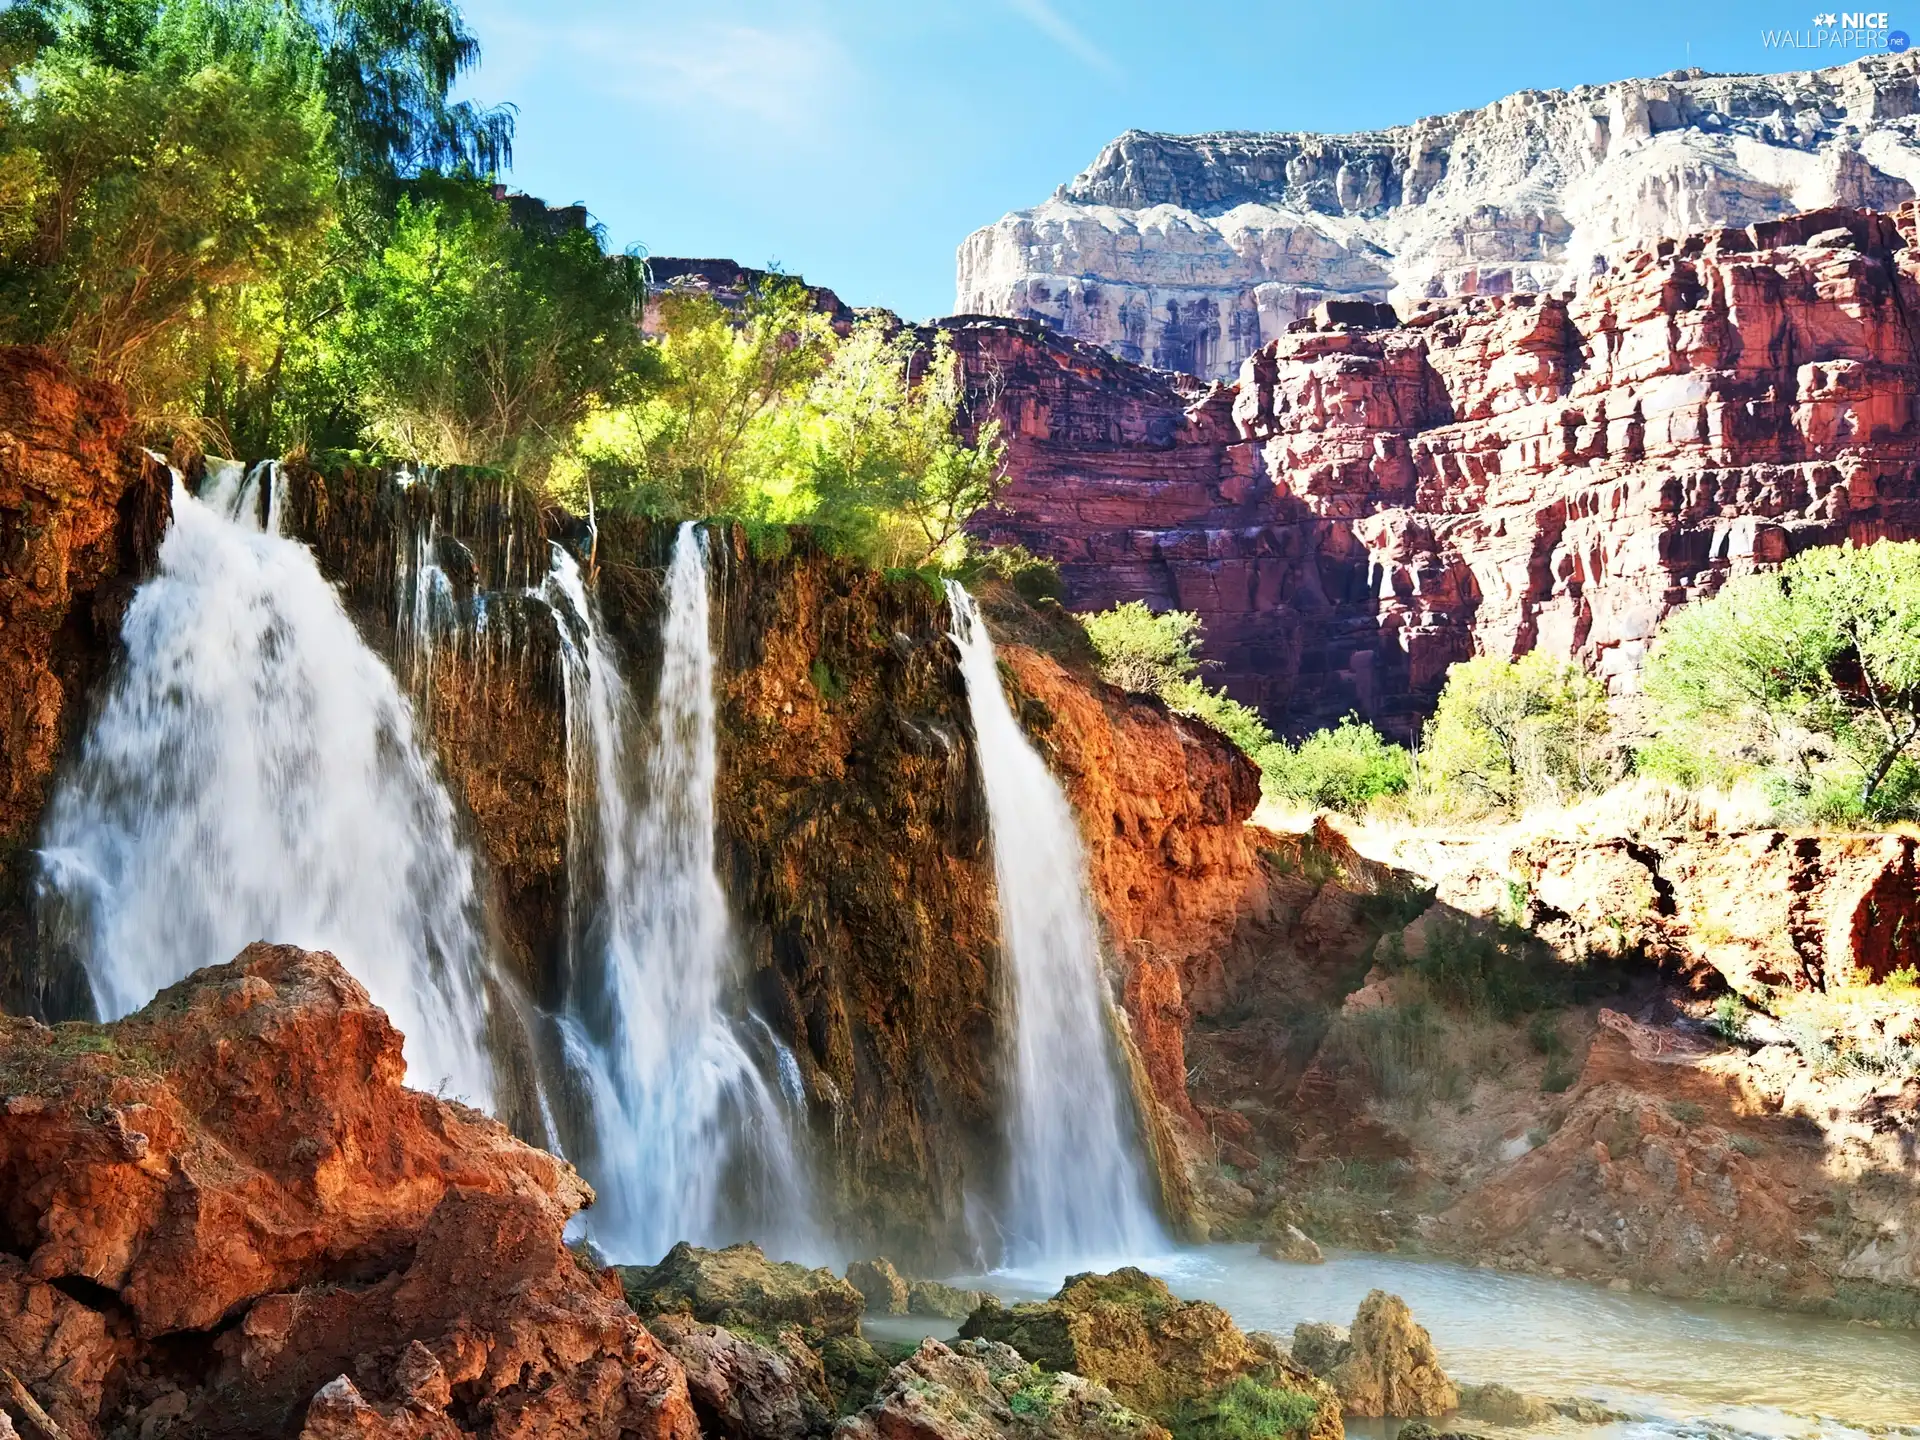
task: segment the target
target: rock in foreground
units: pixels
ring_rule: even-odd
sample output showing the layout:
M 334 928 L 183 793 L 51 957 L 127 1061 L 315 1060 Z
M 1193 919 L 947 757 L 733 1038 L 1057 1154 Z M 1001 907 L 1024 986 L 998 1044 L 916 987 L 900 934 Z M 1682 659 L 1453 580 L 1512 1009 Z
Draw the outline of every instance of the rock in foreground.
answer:
M 1193 1434 L 1232 1434 L 1238 1413 L 1272 1411 L 1255 1419 L 1255 1428 L 1270 1433 L 1301 1432 L 1321 1440 L 1342 1435 L 1339 1400 L 1332 1389 L 1296 1364 L 1271 1336 L 1243 1334 L 1225 1311 L 1210 1303 L 1181 1301 L 1159 1280 L 1129 1266 L 1107 1275 L 1076 1275 L 1049 1301 L 1005 1307 L 991 1301 L 977 1310 L 962 1329 L 963 1336 L 1008 1344 L 1043 1370 L 1070 1372 L 1108 1387 L 1121 1401 L 1157 1420 L 1175 1423 Z M 1283 1411 L 1294 1423 L 1278 1422 Z
M 757 1244 L 742 1244 L 709 1251 L 681 1241 L 654 1267 L 616 1267 L 628 1298 L 637 1312 L 648 1317 L 681 1312 L 708 1323 L 765 1334 L 796 1325 L 814 1342 L 827 1337 L 858 1336 L 865 1302 L 859 1290 L 827 1269 L 812 1269 L 795 1263 L 769 1260 Z
M 1351 1329 L 1349 1342 L 1331 1377 L 1348 1416 L 1412 1418 L 1443 1415 L 1459 1407 L 1459 1393 L 1441 1368 L 1428 1332 L 1414 1321 L 1403 1299 L 1375 1289 L 1362 1301 Z
M 613 1277 L 584 1268 L 560 1241 L 564 1222 L 593 1195 L 571 1168 L 474 1111 L 404 1087 L 401 1036 L 332 956 L 261 944 L 167 989 L 139 1013 L 106 1027 L 0 1018 L 0 1226 L 24 1261 L 0 1257 L 0 1361 L 73 1440 L 113 1433 L 264 1437 L 556 1435 L 694 1440 L 698 1433 L 682 1370 L 625 1306 Z
M 1006 1345 L 977 1339 L 957 1341 L 952 1347 L 928 1338 L 915 1353 L 890 1373 L 871 1405 L 837 1427 L 834 1440 L 1043 1440 L 1171 1440 L 1166 1429 L 1120 1403 L 1106 1388 L 1076 1375 L 1046 1373 Z

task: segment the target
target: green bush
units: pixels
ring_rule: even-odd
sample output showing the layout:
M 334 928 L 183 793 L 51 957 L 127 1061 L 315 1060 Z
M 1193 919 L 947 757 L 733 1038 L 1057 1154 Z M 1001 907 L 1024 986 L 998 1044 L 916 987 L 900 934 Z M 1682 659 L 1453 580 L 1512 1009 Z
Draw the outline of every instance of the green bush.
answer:
M 1408 962 L 1407 968 L 1419 976 L 1438 999 L 1461 1010 L 1508 1022 L 1544 1008 L 1583 999 L 1598 986 L 1598 976 L 1563 964 L 1547 946 L 1516 924 L 1476 925 L 1448 918 L 1431 925 L 1421 954 Z M 1544 1029 L 1534 1035 L 1536 1045 L 1546 1040 Z
M 1105 611 L 1083 615 L 1080 619 L 1095 649 L 1103 679 L 1125 690 L 1164 696 L 1168 687 L 1193 678 L 1199 669 L 1200 617 L 1181 610 L 1152 611 L 1144 602 L 1132 600 Z
M 1320 1402 L 1311 1394 L 1274 1386 L 1245 1375 L 1237 1377 L 1220 1391 L 1202 1400 L 1183 1403 L 1169 1419 L 1169 1428 L 1177 1440 L 1274 1440 L 1310 1429 L 1317 1415 Z
M 1379 798 L 1406 793 L 1412 781 L 1413 761 L 1408 749 L 1391 742 L 1355 715 L 1349 715 L 1333 728 L 1320 730 L 1292 746 L 1282 740 L 1266 747 L 1256 755 L 1263 774 L 1263 791 L 1269 799 L 1297 806 L 1359 814 Z
M 1837 824 L 1878 823 L 1920 813 L 1920 543 L 1882 541 L 1866 547 L 1823 547 L 1798 555 L 1774 572 L 1735 578 L 1711 599 L 1682 609 L 1662 624 L 1646 666 L 1645 683 L 1659 737 L 1636 755 L 1637 766 L 1695 782 L 1758 773 L 1790 817 Z
M 1515 810 L 1531 803 L 1558 802 L 1600 790 L 1615 777 L 1618 755 L 1612 736 L 1605 687 L 1576 667 L 1537 650 L 1514 662 L 1481 656 L 1453 667 L 1424 735 L 1420 756 L 1425 785 L 1469 811 Z

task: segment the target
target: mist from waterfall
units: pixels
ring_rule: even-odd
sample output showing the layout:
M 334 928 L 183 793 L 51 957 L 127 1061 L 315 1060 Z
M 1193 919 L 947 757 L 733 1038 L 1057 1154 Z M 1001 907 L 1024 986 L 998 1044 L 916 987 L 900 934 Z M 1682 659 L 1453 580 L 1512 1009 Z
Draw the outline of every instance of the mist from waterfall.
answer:
M 562 1026 L 567 1062 L 590 1118 L 567 1148 L 600 1195 L 586 1222 L 595 1241 L 612 1259 L 652 1263 L 679 1239 L 711 1244 L 750 1237 L 804 1247 L 810 1228 L 804 1191 L 783 1108 L 742 1038 L 746 1017 L 715 852 L 715 799 L 718 769 L 708 566 L 704 534 L 692 523 L 680 527 L 667 573 L 660 682 L 650 727 L 642 727 L 574 558 L 558 545 L 541 595 L 552 608 L 562 647 L 567 709 L 569 789 L 569 942 Z M 770 1058 L 785 1084 L 798 1082 L 797 1066 L 762 1025 Z
M 260 938 L 333 952 L 405 1034 L 409 1082 L 491 1108 L 497 1099 L 487 1044 L 487 951 L 473 858 L 459 839 L 454 805 L 416 736 L 413 713 L 386 666 L 368 649 L 306 546 L 280 535 L 285 485 L 278 466 L 214 465 L 197 500 L 175 476 L 172 524 L 160 547 L 156 572 L 134 595 L 122 631 L 126 655 L 71 767 L 58 784 L 42 834 L 40 896 L 43 935 L 80 959 L 101 1018 L 119 1018 L 196 969 L 228 960 Z
M 1087 868 L 1076 817 L 1060 785 L 1024 735 L 1005 696 L 991 638 L 972 598 L 957 582 L 948 582 L 948 595 L 988 806 L 1010 1006 L 1014 1023 L 1010 1177 L 1001 1226 L 1007 1265 L 1052 1268 L 1159 1253 L 1167 1242 L 1149 1201 L 1132 1105 L 1123 1086 L 1101 966 L 1098 934 L 1087 887 Z

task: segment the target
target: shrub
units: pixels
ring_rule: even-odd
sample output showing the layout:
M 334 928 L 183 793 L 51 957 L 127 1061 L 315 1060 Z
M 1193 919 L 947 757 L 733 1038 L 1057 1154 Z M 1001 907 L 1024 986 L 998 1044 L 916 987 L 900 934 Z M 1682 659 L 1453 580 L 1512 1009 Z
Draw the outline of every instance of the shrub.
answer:
M 1641 764 L 1709 780 L 1755 769 L 1773 778 L 1782 799 L 1796 805 L 1807 818 L 1833 823 L 1878 822 L 1920 811 L 1920 543 L 1884 541 L 1865 547 L 1822 547 L 1795 557 L 1775 572 L 1736 578 L 1711 599 L 1682 609 L 1663 623 L 1648 661 L 1644 682 L 1664 745 L 1644 747 Z
M 1199 665 L 1200 621 L 1196 614 L 1172 609 L 1155 614 L 1144 602 L 1134 601 L 1080 617 L 1096 652 L 1102 677 L 1109 683 L 1133 692 L 1163 695 L 1168 687 L 1196 676 Z
M 1311 1394 L 1270 1385 L 1250 1376 L 1241 1375 L 1210 1397 L 1182 1404 L 1169 1419 L 1169 1428 L 1178 1440 L 1273 1440 L 1310 1429 L 1317 1415 L 1320 1402 Z
M 1562 802 L 1574 795 L 1597 792 L 1613 779 L 1616 756 L 1604 687 L 1577 667 L 1537 651 L 1513 662 L 1482 656 L 1453 667 L 1422 741 L 1421 756 L 1424 783 L 1458 805 L 1473 811 L 1511 810 L 1537 802 Z
M 1273 736 L 1256 711 L 1228 696 L 1224 690 L 1212 691 L 1195 678 L 1168 685 L 1160 694 L 1171 710 L 1201 720 L 1227 737 L 1245 754 L 1256 761 L 1273 747 Z
M 1412 754 L 1351 714 L 1333 728 L 1320 730 L 1291 746 L 1283 741 L 1268 746 L 1257 755 L 1263 774 L 1263 793 L 1277 802 L 1358 815 L 1379 798 L 1405 793 L 1412 781 Z

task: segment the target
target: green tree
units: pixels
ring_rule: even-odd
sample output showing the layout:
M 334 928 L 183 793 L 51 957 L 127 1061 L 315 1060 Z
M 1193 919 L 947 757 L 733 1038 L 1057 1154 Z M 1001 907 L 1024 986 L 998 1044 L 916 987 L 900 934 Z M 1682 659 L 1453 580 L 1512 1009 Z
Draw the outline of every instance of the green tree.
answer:
M 209 348 L 238 341 L 223 331 L 222 298 L 272 275 L 323 232 L 331 214 L 333 184 L 326 111 L 318 94 L 303 85 L 298 55 L 267 43 L 249 55 L 209 62 L 187 32 L 190 14 L 152 34 L 148 66 L 116 69 L 77 46 L 44 46 L 30 66 L 13 72 L 0 103 L 0 175 L 5 175 L 7 251 L 0 272 L 0 321 L 9 340 L 44 344 L 87 373 L 128 384 L 142 409 L 165 409 L 179 399 Z
M 1280 741 L 1259 753 L 1264 791 L 1270 798 L 1298 806 L 1331 809 L 1351 814 L 1363 813 L 1376 799 L 1406 793 L 1413 779 L 1413 758 L 1406 748 L 1388 741 L 1378 730 L 1351 714 L 1333 728 L 1316 731 L 1295 745 Z
M 1102 678 L 1120 688 L 1159 696 L 1174 712 L 1196 717 L 1218 730 L 1256 761 L 1276 743 L 1270 730 L 1253 708 L 1233 699 L 1223 690 L 1210 689 L 1199 677 L 1200 619 L 1194 613 L 1174 610 L 1155 613 L 1142 602 L 1134 601 L 1079 617 L 1093 646 Z
M 1123 689 L 1143 693 L 1162 694 L 1167 687 L 1198 675 L 1201 620 L 1195 613 L 1179 610 L 1153 611 L 1142 601 L 1129 601 L 1100 612 L 1083 615 L 1081 619 L 1095 650 L 1103 679 Z
M 387 246 L 347 284 L 343 302 L 320 336 L 316 364 L 331 367 L 362 408 L 366 434 L 390 453 L 427 462 L 509 466 L 538 483 L 581 421 L 597 406 L 618 405 L 635 391 L 644 344 L 636 322 L 641 290 L 637 259 L 606 255 L 593 230 L 516 225 L 507 206 L 476 181 L 440 180 L 400 199 Z
M 797 406 L 830 358 L 833 336 L 826 317 L 814 308 L 801 286 L 777 281 L 755 289 L 738 317 L 706 295 L 666 294 L 653 303 L 659 338 L 652 351 L 652 377 L 643 395 L 629 405 L 602 410 L 586 417 L 557 478 L 564 490 L 582 496 L 591 488 L 610 504 L 673 518 L 762 510 L 766 519 L 798 519 L 805 506 L 791 499 L 799 478 L 778 432 L 780 413 Z
M 1853 803 L 1862 814 L 1889 814 L 1911 803 L 1915 760 L 1920 757 L 1920 543 L 1883 541 L 1867 547 L 1822 547 L 1797 556 L 1775 572 L 1734 579 L 1712 599 L 1681 609 L 1663 625 L 1650 655 L 1644 682 L 1663 738 L 1721 772 L 1748 766 L 1781 774 L 1805 792 L 1835 767 L 1851 774 Z
M 1419 753 L 1424 783 L 1475 809 L 1515 809 L 1532 802 L 1559 802 L 1604 787 L 1612 778 L 1616 757 L 1605 687 L 1575 666 L 1536 650 L 1516 661 L 1481 656 L 1452 667 Z

